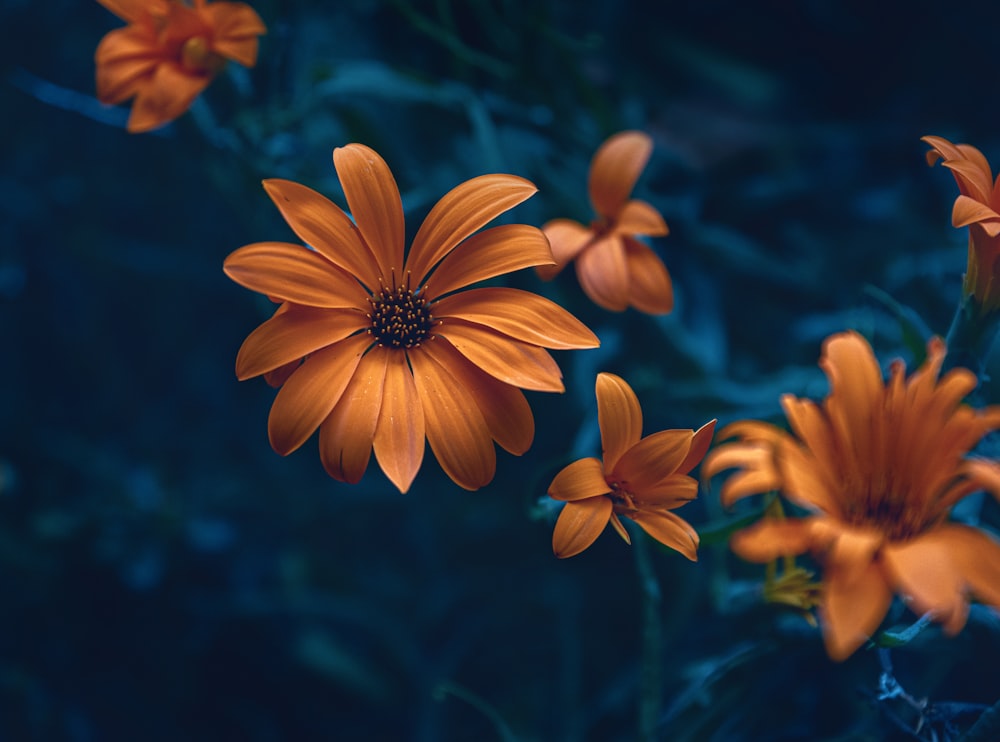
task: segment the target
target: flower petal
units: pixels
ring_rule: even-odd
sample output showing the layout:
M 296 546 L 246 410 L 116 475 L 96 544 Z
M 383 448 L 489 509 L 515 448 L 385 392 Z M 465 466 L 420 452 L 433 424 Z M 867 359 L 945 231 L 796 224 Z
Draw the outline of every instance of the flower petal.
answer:
M 663 509 L 674 509 L 696 499 L 699 487 L 697 481 L 689 476 L 677 473 L 669 476 L 658 482 L 644 488 L 641 494 L 636 498 L 643 508 L 652 507 Z
M 946 633 L 953 636 L 965 626 L 968 613 L 968 603 L 965 593 L 964 577 L 953 563 L 951 556 L 954 542 L 962 533 L 945 526 L 906 542 L 887 544 L 881 553 L 882 562 L 891 583 L 917 615 L 931 613 L 934 620 L 941 623 Z
M 575 264 L 577 277 L 583 291 L 593 302 L 606 309 L 613 311 L 623 311 L 629 306 L 629 272 L 624 243 L 620 236 L 610 235 L 596 240 L 585 250 L 578 255 Z
M 529 267 L 552 263 L 551 251 L 547 240 L 539 229 L 526 225 L 515 224 L 494 227 L 475 234 L 463 242 L 443 259 L 426 282 L 428 294 L 432 296 L 440 296 L 473 283 Z
M 142 133 L 159 127 L 175 119 L 187 111 L 193 101 L 211 82 L 211 76 L 187 73 L 178 65 L 171 63 L 162 63 L 155 68 L 147 85 L 143 85 L 137 92 L 127 124 L 127 130 L 131 133 Z
M 814 545 L 813 528 L 814 518 L 794 519 L 779 519 L 765 516 L 752 525 L 733 534 L 730 539 L 730 547 L 734 554 L 747 561 L 757 563 L 766 563 L 785 556 L 797 556 L 812 550 Z
M 424 453 L 425 423 L 423 409 L 407 359 L 405 351 L 391 350 L 388 354 L 382 401 L 373 441 L 374 452 L 381 468 L 390 481 L 403 493 L 407 492 L 421 465 Z
M 699 542 L 699 536 L 693 527 L 674 513 L 661 511 L 641 509 L 627 515 L 633 520 L 649 535 L 662 544 L 676 550 L 691 561 L 697 561 L 697 549 Z
M 561 373 L 558 366 L 547 350 L 514 340 L 482 326 L 454 320 L 436 329 L 437 339 L 451 344 L 470 362 L 494 378 L 519 388 L 540 391 L 560 392 L 564 390 Z
M 693 430 L 667 430 L 658 432 L 645 437 L 623 454 L 614 469 L 609 470 L 608 479 L 620 481 L 624 488 L 641 498 L 644 489 L 652 486 L 674 473 L 687 456 L 693 439 Z
M 283 365 L 302 358 L 324 347 L 335 343 L 368 326 L 370 322 L 361 312 L 354 310 L 331 310 L 297 306 L 286 311 L 278 313 L 255 329 L 246 339 L 237 354 L 236 365 L 237 379 L 244 380 L 271 371 Z
M 375 257 L 383 277 L 390 281 L 390 276 L 395 275 L 400 284 L 404 279 L 404 253 L 405 225 L 402 205 L 396 181 L 384 160 L 373 149 L 357 143 L 334 149 L 333 161 L 352 215 L 357 227 L 367 246 Z
M 628 274 L 629 303 L 638 310 L 653 315 L 666 314 L 672 311 L 674 304 L 674 299 L 671 279 L 667 269 L 660 258 L 650 247 L 635 239 L 627 237 L 623 239 Z
M 97 0 L 101 5 L 121 19 L 131 23 L 139 21 L 150 16 L 163 16 L 167 14 L 169 7 L 169 0 Z
M 954 227 L 959 228 L 975 223 L 983 223 L 984 228 L 989 227 L 990 236 L 996 236 L 1000 215 L 992 207 L 961 194 L 954 203 L 952 214 L 952 223 Z M 993 225 L 986 225 L 990 221 Z
M 592 203 L 598 214 L 607 218 L 616 216 L 628 199 L 652 152 L 653 144 L 651 137 L 640 131 L 624 131 L 610 137 L 599 147 L 592 160 L 589 174 L 588 189 Z
M 612 514 L 612 501 L 604 497 L 595 497 L 573 502 L 566 502 L 557 520 L 553 534 L 553 552 L 557 558 L 566 558 L 577 555 L 592 545 L 607 525 Z
M 526 343 L 553 349 L 575 349 L 597 347 L 599 342 L 596 336 L 579 320 L 557 304 L 532 292 L 506 287 L 486 287 L 466 290 L 446 297 L 431 304 L 431 310 L 435 318 L 457 318 L 484 326 Z
M 713 419 L 699 428 L 694 434 L 690 448 L 687 455 L 684 460 L 677 468 L 677 474 L 687 474 L 704 459 L 711 445 L 717 421 Z
M 233 60 L 247 67 L 253 67 L 256 61 L 258 48 L 258 36 L 266 33 L 267 29 L 260 17 L 251 7 L 243 3 L 231 2 L 211 2 L 199 8 L 200 13 L 207 19 L 213 29 L 212 49 L 222 56 Z
M 941 537 L 948 542 L 950 550 L 950 558 L 955 567 L 959 571 L 972 594 L 979 600 L 1000 611 L 1000 542 L 986 533 L 977 529 L 956 524 L 947 526 L 947 533 L 943 533 Z
M 143 84 L 149 84 L 153 72 L 162 59 L 162 52 L 146 28 L 129 26 L 109 32 L 103 37 L 95 53 L 97 98 L 104 104 L 117 104 L 135 95 Z
M 419 285 L 435 265 L 464 239 L 500 215 L 533 195 L 537 189 L 531 182 L 513 175 L 494 174 L 477 177 L 460 184 L 445 195 L 430 211 L 416 235 L 412 244 L 406 267 Z
M 549 496 L 556 500 L 563 501 L 576 501 L 605 495 L 613 491 L 604 478 L 604 470 L 600 460 L 590 457 L 575 461 L 562 469 L 553 480 L 547 491 Z
M 604 464 L 608 471 L 613 471 L 622 454 L 640 441 L 642 429 L 642 410 L 636 395 L 629 385 L 621 378 L 613 374 L 603 372 L 598 374 L 595 385 L 598 411 L 598 421 L 601 435 Z
M 551 247 L 552 256 L 555 262 L 555 266 L 540 266 L 536 268 L 537 275 L 544 280 L 551 280 L 590 243 L 595 235 L 590 229 L 579 223 L 568 219 L 558 219 L 550 221 L 543 225 L 542 230 L 549 242 Z
M 336 205 L 314 190 L 293 181 L 277 179 L 268 179 L 263 182 L 265 190 L 296 235 L 328 260 L 359 280 L 373 291 L 379 288 L 379 267 L 374 256 L 364 243 L 350 218 Z
M 454 376 L 431 355 L 416 347 L 408 353 L 417 392 L 423 406 L 427 438 L 434 454 L 445 473 L 457 484 L 466 490 L 476 490 L 490 482 L 495 474 L 496 456 L 490 432 L 473 396 Z
M 271 445 L 278 454 L 286 455 L 300 447 L 312 434 L 336 404 L 355 371 L 365 349 L 372 341 L 365 335 L 356 335 L 316 352 L 294 371 L 278 392 L 271 409 L 268 421 L 268 432 Z
M 825 570 L 823 577 L 823 593 L 820 606 L 820 615 L 824 639 L 828 654 L 835 661 L 843 661 L 873 635 L 885 617 L 892 599 L 892 593 L 878 564 L 871 563 L 854 579 L 848 584 L 836 570 Z
M 702 477 L 706 480 L 727 469 L 738 468 L 743 470 L 729 476 L 723 485 L 720 494 L 720 500 L 725 507 L 731 507 L 736 500 L 752 495 L 764 493 L 782 488 L 782 478 L 774 460 L 774 444 L 763 442 L 738 442 L 718 446 L 708 453 L 702 465 Z
M 615 228 L 621 235 L 642 235 L 654 237 L 669 235 L 669 229 L 663 217 L 655 207 L 642 200 L 628 200 L 619 212 L 615 221 Z
M 320 426 L 319 449 L 321 460 L 328 474 L 336 480 L 356 484 L 364 475 L 371 455 L 376 426 L 381 408 L 386 368 L 390 354 L 395 352 L 375 345 L 363 356 L 354 374 L 334 408 Z
M 318 254 L 299 245 L 275 242 L 261 242 L 239 248 L 226 258 L 223 269 L 227 276 L 240 285 L 281 301 L 321 308 L 367 308 L 367 294 L 357 280 Z

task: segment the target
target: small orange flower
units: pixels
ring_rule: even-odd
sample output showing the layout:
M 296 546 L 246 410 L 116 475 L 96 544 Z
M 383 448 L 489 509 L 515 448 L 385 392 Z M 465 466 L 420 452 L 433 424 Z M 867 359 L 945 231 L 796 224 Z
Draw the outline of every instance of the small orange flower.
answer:
M 116 104 L 135 97 L 127 126 L 128 131 L 134 133 L 144 132 L 163 125 L 183 114 L 229 59 L 251 68 L 255 64 L 258 47 L 258 36 L 266 33 L 266 27 L 255 11 L 244 3 L 195 0 L 193 6 L 178 0 L 98 0 L 103 6 L 130 25 L 106 34 L 95 52 L 97 96 L 104 104 Z
M 921 139 L 933 148 L 926 155 L 928 164 L 933 166 L 938 159 L 942 159 L 942 165 L 950 169 L 960 191 L 953 208 L 952 221 L 954 228 L 969 226 L 968 267 L 965 276 L 963 289 L 966 295 L 974 297 L 985 313 L 1000 309 L 1000 212 L 1000 178 L 994 181 L 989 163 L 979 149 L 967 144 L 955 145 L 942 137 L 926 136 Z
M 649 203 L 629 197 L 652 152 L 652 139 L 643 132 L 625 131 L 611 137 L 603 143 L 592 159 L 589 177 L 589 195 L 597 216 L 589 227 L 568 219 L 552 220 L 542 227 L 550 242 L 556 266 L 535 269 L 543 279 L 550 280 L 574 259 L 579 283 L 588 297 L 597 304 L 612 311 L 623 311 L 629 306 L 650 314 L 667 314 L 673 309 L 672 283 L 666 268 L 654 251 L 638 239 L 636 235 L 665 236 L 669 230 L 661 214 Z
M 267 424 L 272 447 L 283 456 L 300 447 L 319 426 L 320 457 L 329 475 L 353 484 L 363 478 L 372 450 L 386 476 L 405 493 L 422 463 L 425 435 L 441 467 L 458 485 L 471 490 L 489 483 L 495 472 L 495 442 L 517 456 L 528 449 L 535 433 L 532 412 L 521 390 L 563 391 L 560 370 L 546 349 L 596 348 L 598 338 L 566 310 L 534 293 L 507 287 L 466 288 L 470 284 L 523 268 L 552 263 L 550 248 L 539 229 L 516 223 L 473 233 L 537 191 L 531 183 L 514 175 L 486 175 L 467 181 L 446 194 L 428 214 L 404 260 L 404 216 L 397 184 L 382 157 L 364 145 L 352 144 L 334 150 L 333 160 L 354 220 L 317 192 L 288 180 L 266 180 L 265 189 L 295 233 L 312 248 L 277 242 L 256 243 L 236 250 L 225 261 L 224 270 L 233 281 L 283 304 L 243 342 L 235 365 L 240 380 L 263 374 L 279 389 Z
M 548 491 L 549 496 L 565 503 L 555 526 L 552 551 L 560 558 L 572 557 L 590 547 L 609 523 L 628 544 L 631 540 L 618 516 L 625 516 L 634 521 L 654 539 L 678 551 L 692 561 L 697 561 L 698 534 L 688 523 L 670 511 L 696 498 L 699 483 L 687 474 L 704 458 L 710 444 L 716 420 L 709 422 L 697 430 L 665 430 L 642 438 L 642 412 L 636 395 L 624 379 L 609 373 L 600 373 L 595 381 L 603 459 L 585 458 L 570 464 L 557 474 Z
M 720 497 L 725 505 L 752 494 L 778 490 L 790 501 L 814 513 L 807 518 L 766 518 L 732 536 L 731 549 L 744 559 L 761 563 L 810 552 L 824 569 L 820 616 L 827 653 L 837 661 L 847 658 L 876 631 L 886 614 L 894 593 L 900 593 L 917 614 L 929 613 L 951 635 L 961 630 L 966 622 L 969 594 L 1000 608 L 1000 544 L 981 530 L 946 520 L 951 506 L 974 490 L 985 489 L 1000 497 L 1000 467 L 994 462 L 965 456 L 985 434 L 1000 427 L 1000 406 L 977 411 L 960 402 L 978 383 L 974 374 L 959 367 L 938 378 L 946 350 L 939 338 L 929 342 L 926 362 L 907 379 L 902 361 L 894 362 L 886 384 L 869 343 L 853 331 L 828 337 L 820 363 L 830 382 L 831 392 L 821 405 L 786 394 L 781 401 L 792 430 L 790 434 L 761 421 L 738 421 L 723 428 L 720 437 L 740 439 L 716 448 L 706 459 L 702 472 L 707 478 L 729 468 L 741 469 L 724 483 Z

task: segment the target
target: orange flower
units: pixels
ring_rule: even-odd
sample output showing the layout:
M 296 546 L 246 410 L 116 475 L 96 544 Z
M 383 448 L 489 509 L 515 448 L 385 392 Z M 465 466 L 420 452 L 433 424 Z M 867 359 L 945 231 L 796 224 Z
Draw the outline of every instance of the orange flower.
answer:
M 180 116 L 230 59 L 251 67 L 256 61 L 259 35 L 266 33 L 266 27 L 253 9 L 243 3 L 194 0 L 193 7 L 178 0 L 98 0 L 103 6 L 130 25 L 111 31 L 102 39 L 95 53 L 97 96 L 104 104 L 117 104 L 134 97 L 134 102 L 127 126 L 128 132 L 137 133 L 157 128 Z
M 1000 212 L 1000 178 L 994 181 L 989 163 L 978 149 L 968 144 L 955 145 L 945 139 L 934 136 L 926 136 L 921 139 L 933 148 L 926 155 L 928 165 L 934 165 L 938 159 L 942 159 L 942 165 L 950 169 L 957 183 L 960 193 L 953 206 L 952 221 L 954 228 L 969 226 L 968 266 L 963 288 L 966 295 L 975 297 L 983 311 L 990 312 L 1000 308 Z
M 568 219 L 552 220 L 542 227 L 550 242 L 556 266 L 536 269 L 544 280 L 550 280 L 571 261 L 575 260 L 577 277 L 583 290 L 596 304 L 613 311 L 623 311 L 629 306 L 650 314 L 668 314 L 673 308 L 672 284 L 666 268 L 654 251 L 637 239 L 637 235 L 660 236 L 668 234 L 668 227 L 660 213 L 650 204 L 629 197 L 652 152 L 652 139 L 639 131 L 625 131 L 610 137 L 593 156 L 589 176 L 589 195 L 598 218 L 588 227 Z
M 635 393 L 624 380 L 610 373 L 599 373 L 596 383 L 599 428 L 601 432 L 603 459 L 585 458 L 568 465 L 555 478 L 547 491 L 550 497 L 566 502 L 557 521 L 553 536 L 553 552 L 560 558 L 573 556 L 590 547 L 609 523 L 628 544 L 631 540 L 618 516 L 629 517 L 656 540 L 678 551 L 692 561 L 697 561 L 698 534 L 688 523 L 670 511 L 696 498 L 699 483 L 687 474 L 704 458 L 710 444 L 715 424 L 715 419 L 697 430 L 666 430 L 642 438 L 642 412 Z
M 562 391 L 561 372 L 546 349 L 597 347 L 597 338 L 566 310 L 537 295 L 513 288 L 493 287 L 460 290 L 475 282 L 552 261 L 549 246 L 538 228 L 514 224 L 473 233 L 537 191 L 530 182 L 512 175 L 486 175 L 467 181 L 446 194 L 429 213 L 404 260 L 404 216 L 397 184 L 383 159 L 367 146 L 351 144 L 333 151 L 334 163 L 354 220 L 317 192 L 288 180 L 266 180 L 265 189 L 295 233 L 313 249 L 280 242 L 255 243 L 236 250 L 225 260 L 225 274 L 238 283 L 282 303 L 277 311 L 245 340 L 235 361 L 238 379 L 270 374 L 269 381 L 281 386 L 269 415 L 269 438 L 274 449 L 283 456 L 300 447 L 319 426 L 320 457 L 328 473 L 337 480 L 355 483 L 364 475 L 372 449 L 384 473 L 403 493 L 409 488 L 423 460 L 425 434 L 442 468 L 459 486 L 474 490 L 491 481 L 495 470 L 494 440 L 509 453 L 520 454 L 529 448 L 535 431 L 532 413 L 521 390 Z
M 822 405 L 786 394 L 781 401 L 793 433 L 756 421 L 738 421 L 725 427 L 720 436 L 741 439 L 718 447 L 706 459 L 702 472 L 707 478 L 729 468 L 741 469 L 725 482 L 720 496 L 726 506 L 747 495 L 777 490 L 794 503 L 814 513 L 807 518 L 765 519 L 732 536 L 731 549 L 746 560 L 760 562 L 811 552 L 824 569 L 820 614 L 827 651 L 834 660 L 845 659 L 876 631 L 885 616 L 894 593 L 900 593 L 915 612 L 932 616 L 952 635 L 965 626 L 969 594 L 1000 608 L 1000 544 L 981 530 L 946 520 L 951 506 L 975 490 L 986 489 L 1000 496 L 1000 467 L 994 462 L 965 456 L 986 433 L 1000 427 L 1000 406 L 977 411 L 960 402 L 978 383 L 974 374 L 959 367 L 938 378 L 946 350 L 938 338 L 928 343 L 928 358 L 908 379 L 902 361 L 894 362 L 887 384 L 869 344 L 854 331 L 828 337 L 820 362 L 832 389 Z

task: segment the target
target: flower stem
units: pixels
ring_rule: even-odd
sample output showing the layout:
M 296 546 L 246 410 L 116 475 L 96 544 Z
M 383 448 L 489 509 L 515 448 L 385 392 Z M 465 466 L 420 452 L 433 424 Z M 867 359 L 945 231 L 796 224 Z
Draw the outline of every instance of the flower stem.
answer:
M 964 295 L 958 306 L 946 338 L 947 354 L 944 363 L 945 370 L 961 366 L 971 370 L 982 380 L 990 350 L 1000 328 L 1000 311 L 984 311 L 974 297 Z
M 642 599 L 642 636 L 638 717 L 639 741 L 650 742 L 658 738 L 656 734 L 662 702 L 662 689 L 661 666 L 662 657 L 661 590 L 651 562 L 646 534 L 635 529 L 633 540 L 637 571 Z

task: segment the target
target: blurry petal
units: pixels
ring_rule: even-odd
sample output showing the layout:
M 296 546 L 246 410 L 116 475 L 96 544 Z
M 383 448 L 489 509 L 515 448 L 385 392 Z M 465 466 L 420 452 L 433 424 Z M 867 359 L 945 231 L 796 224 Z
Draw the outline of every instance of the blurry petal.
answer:
M 628 273 L 629 303 L 638 310 L 653 315 L 666 314 L 673 310 L 674 300 L 671 278 L 663 262 L 650 247 L 632 238 L 623 238 Z
M 476 177 L 461 184 L 450 191 L 433 207 L 421 226 L 413 241 L 406 268 L 411 272 L 417 284 L 421 283 L 430 270 L 461 241 L 500 215 L 533 195 L 537 190 L 533 184 L 522 178 L 511 175 L 496 174 Z
M 430 305 L 434 318 L 446 318 L 443 327 L 446 331 L 451 317 L 481 325 L 526 343 L 553 349 L 573 349 L 597 347 L 599 342 L 595 335 L 573 315 L 555 303 L 536 294 L 519 289 L 503 287 L 486 287 L 466 290 L 441 299 Z
M 548 489 L 548 495 L 554 499 L 561 501 L 576 501 L 608 494 L 613 490 L 607 483 L 604 477 L 604 470 L 600 460 L 591 457 L 578 460 L 563 468 L 555 477 Z
M 649 204 L 641 200 L 631 200 L 626 202 L 618 214 L 614 226 L 619 233 L 625 235 L 643 235 L 653 237 L 664 236 L 669 233 L 669 228 L 659 211 Z
M 236 361 L 236 372 L 238 379 L 243 380 L 268 372 L 339 341 L 370 324 L 369 320 L 360 312 L 355 310 L 333 310 L 297 307 L 289 311 L 279 313 L 263 323 L 248 336 L 239 350 Z
M 720 500 L 725 507 L 729 507 L 737 500 L 747 496 L 764 493 L 782 488 L 782 479 L 774 461 L 773 445 L 766 443 L 732 443 L 715 447 L 706 457 L 702 466 L 702 477 L 706 480 L 727 469 L 738 468 L 742 470 L 729 476 L 723 485 L 720 494 Z
M 423 407 L 427 438 L 438 461 L 445 473 L 457 484 L 466 490 L 476 490 L 490 482 L 495 474 L 496 455 L 489 429 L 472 395 L 446 368 L 420 347 L 408 352 L 417 392 Z
M 356 335 L 319 351 L 308 359 L 292 374 L 279 391 L 272 406 L 268 421 L 269 439 L 274 450 L 281 455 L 286 455 L 301 446 L 312 434 L 336 404 L 351 378 L 365 349 L 370 343 L 370 338 L 365 335 Z
M 385 161 L 372 149 L 364 145 L 354 143 L 335 149 L 333 153 L 334 164 L 353 218 L 368 247 L 374 255 L 388 284 L 394 272 L 398 286 L 404 282 L 404 267 L 403 263 L 405 232 L 404 215 L 397 185 Z
M 243 3 L 229 2 L 213 2 L 201 7 L 200 12 L 208 18 L 213 30 L 213 40 L 212 47 L 215 52 L 248 67 L 254 66 L 257 57 L 258 45 L 257 37 L 266 33 L 267 29 L 260 17 L 251 7 Z
M 429 296 L 440 296 L 473 283 L 521 269 L 551 263 L 552 257 L 548 241 L 539 229 L 526 225 L 515 224 L 494 227 L 475 234 L 463 242 L 442 260 L 427 282 Z
M 383 397 L 384 378 L 390 350 L 376 346 L 363 356 L 354 375 L 331 412 L 320 426 L 319 449 L 321 460 L 327 473 L 336 480 L 355 484 L 364 476 L 371 454 L 374 435 Z
M 354 278 L 318 254 L 299 245 L 274 242 L 261 242 L 242 247 L 230 254 L 224 261 L 224 271 L 229 278 L 248 289 L 264 294 L 274 299 L 309 306 L 327 308 L 366 308 L 368 295 Z
M 965 624 L 968 612 L 968 602 L 964 593 L 965 588 L 963 575 L 958 572 L 950 556 L 953 548 L 952 542 L 961 532 L 944 527 L 935 532 L 930 532 L 906 542 L 887 544 L 881 554 L 882 562 L 892 585 L 917 615 L 931 613 L 935 621 L 942 623 L 946 633 L 954 636 Z
M 885 616 L 891 603 L 892 593 L 879 566 L 872 562 L 859 577 L 847 584 L 835 570 L 825 570 L 823 577 L 823 595 L 821 600 L 820 613 L 825 644 L 829 655 L 834 661 L 843 661 L 848 657 L 875 633 Z
M 383 396 L 373 442 L 376 458 L 385 475 L 403 494 L 407 491 L 420 468 L 424 452 L 425 425 L 424 414 L 405 352 L 392 350 L 388 356 L 383 392 Z
M 594 236 L 592 231 L 578 222 L 566 219 L 556 219 L 543 225 L 542 230 L 550 244 L 555 266 L 540 266 L 535 270 L 543 280 L 550 280 L 556 275 L 583 250 Z
M 97 98 L 104 104 L 115 104 L 134 96 L 142 84 L 149 84 L 153 72 L 162 59 L 162 54 L 146 29 L 130 26 L 109 32 L 100 42 L 95 53 Z
M 599 427 L 601 435 L 604 464 L 608 471 L 613 470 L 624 452 L 639 442 L 642 430 L 642 413 L 640 404 L 633 390 L 622 378 L 610 373 L 599 373 L 596 382 L 596 391 Z
M 169 0 L 96 0 L 105 8 L 123 20 L 132 23 L 142 20 L 150 15 L 163 16 L 168 12 Z
M 603 217 L 614 217 L 628 199 L 652 152 L 653 145 L 652 140 L 647 134 L 636 131 L 624 131 L 610 137 L 599 147 L 592 160 L 589 174 L 588 189 L 592 203 L 596 211 Z
M 971 593 L 979 600 L 1000 611 L 1000 542 L 986 533 L 977 529 L 955 524 L 941 529 L 938 536 L 947 544 L 950 550 L 949 556 L 956 569 L 960 572 Z
M 501 381 L 523 389 L 541 391 L 560 392 L 564 390 L 560 369 L 548 352 L 542 348 L 517 341 L 481 326 L 452 321 L 436 329 L 438 340 L 451 343 L 466 359 L 489 375 Z
M 580 553 L 591 546 L 607 525 L 612 513 L 612 502 L 606 497 L 595 497 L 573 502 L 567 502 L 557 520 L 553 535 L 553 553 L 559 558 L 567 558 Z
M 379 268 L 374 256 L 363 242 L 350 218 L 336 205 L 317 192 L 293 181 L 277 179 L 270 179 L 262 182 L 266 191 L 296 235 L 331 262 L 357 278 L 373 291 L 378 289 Z
M 780 519 L 764 517 L 752 525 L 733 534 L 730 540 L 730 547 L 733 553 L 745 560 L 756 563 L 766 563 L 784 556 L 797 556 L 812 550 L 814 541 L 812 534 L 813 519 Z
M 717 421 L 713 419 L 702 426 L 694 433 L 690 449 L 684 460 L 677 468 L 677 474 L 687 474 L 703 460 L 711 445 Z
M 644 488 L 654 485 L 674 473 L 687 456 L 693 439 L 693 431 L 689 430 L 666 430 L 649 435 L 630 448 L 622 455 L 614 469 L 609 471 L 608 478 L 620 481 L 624 488 L 641 498 Z
M 207 75 L 193 75 L 187 73 L 173 63 L 162 63 L 156 67 L 148 84 L 138 90 L 127 125 L 127 130 L 131 133 L 140 133 L 157 128 L 175 119 L 187 111 L 193 101 L 211 82 L 211 77 Z
M 585 294 L 596 304 L 612 311 L 623 311 L 629 306 L 629 273 L 624 244 L 620 236 L 612 235 L 597 239 L 585 250 L 578 255 L 575 264 L 577 278 Z
M 693 527 L 684 520 L 673 513 L 641 509 L 626 516 L 633 520 L 648 534 L 662 544 L 676 550 L 691 561 L 697 561 L 697 547 L 699 543 L 699 536 Z

